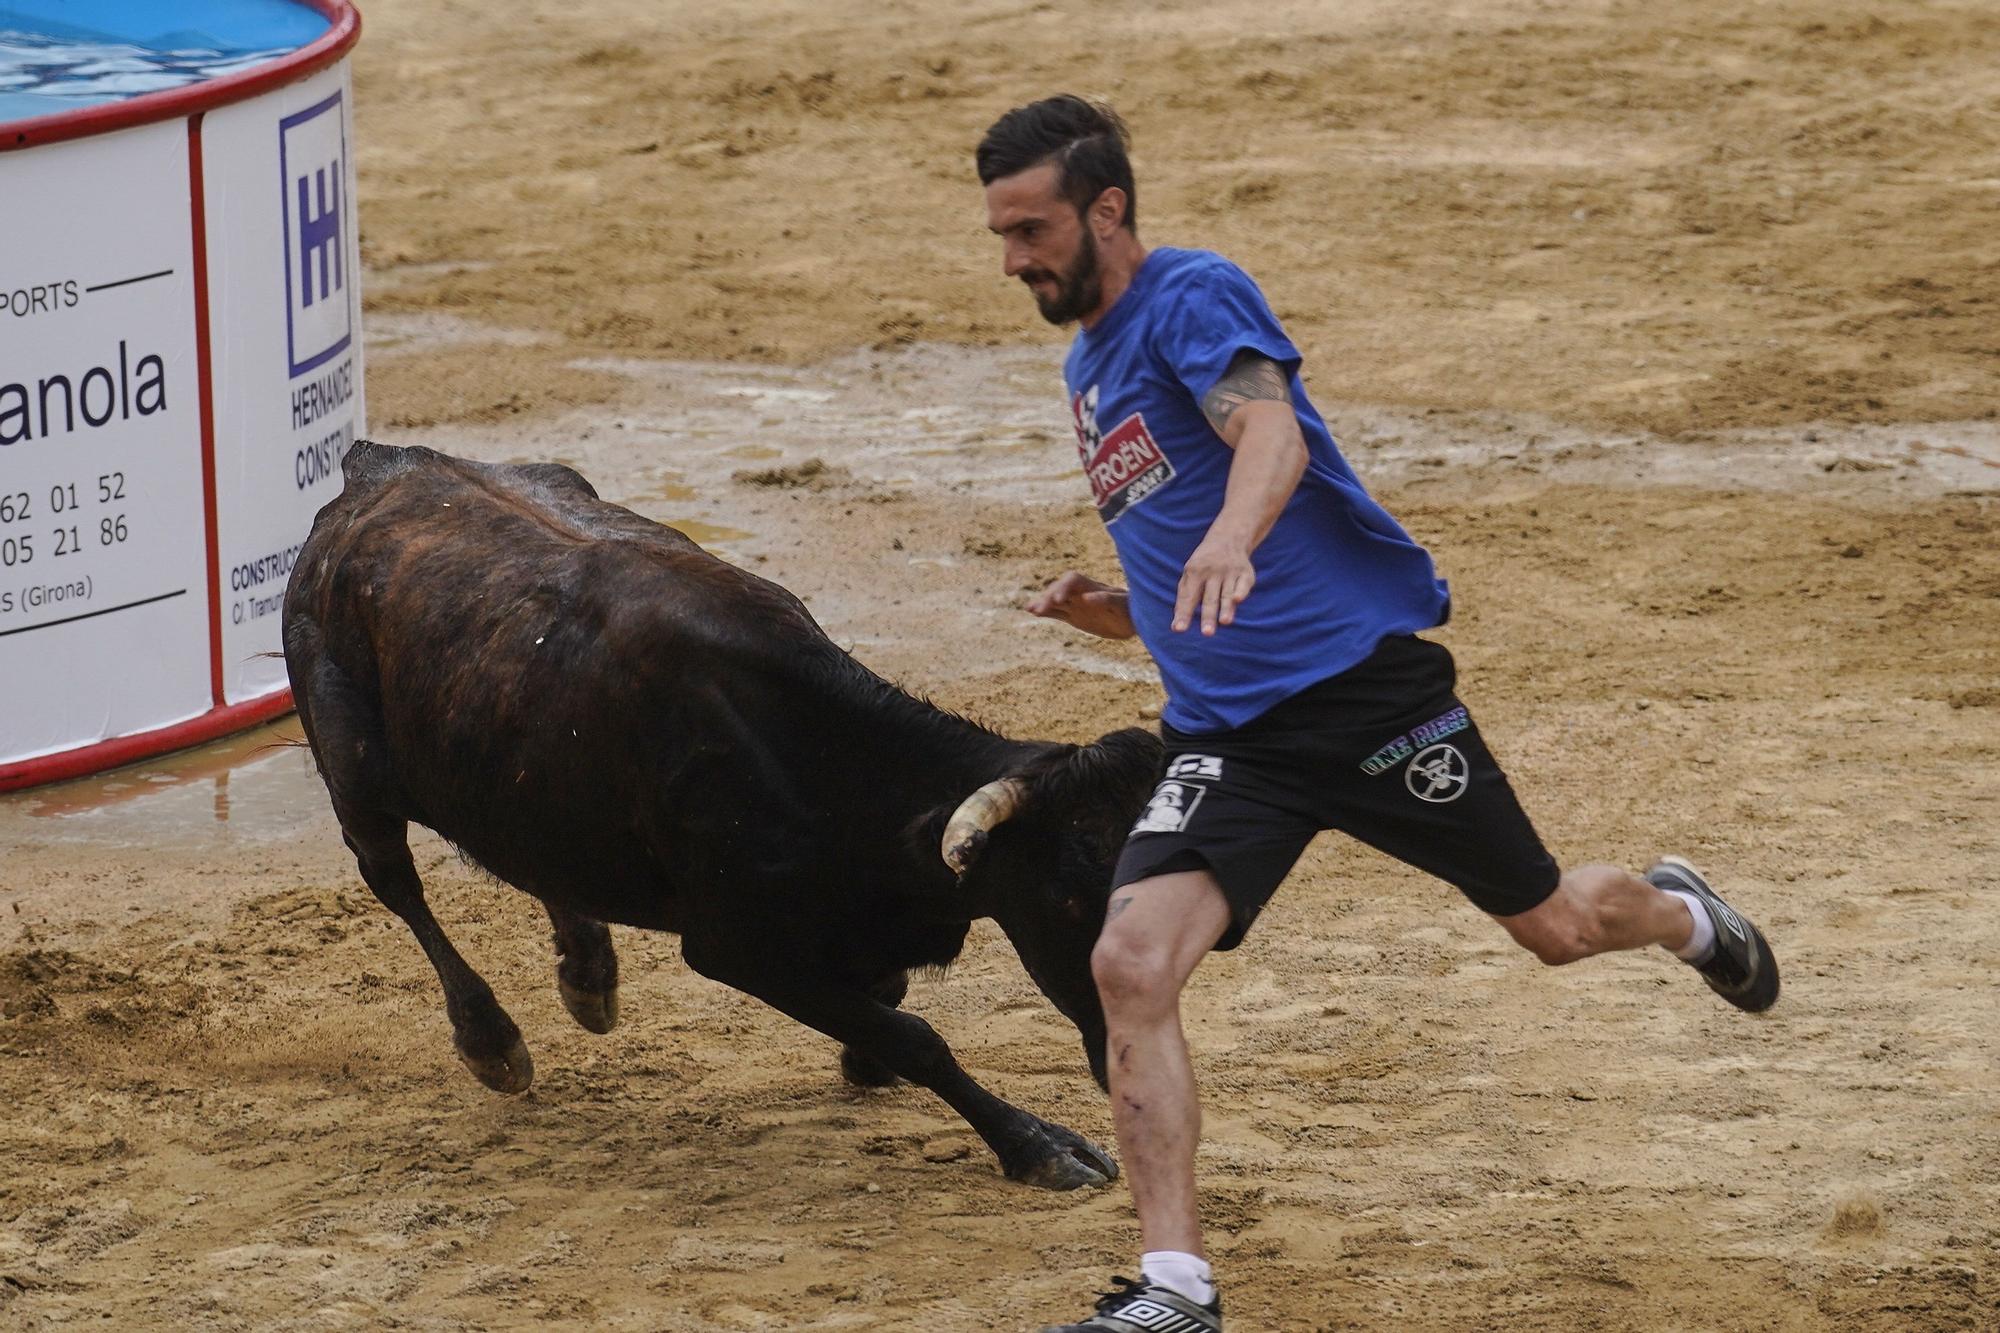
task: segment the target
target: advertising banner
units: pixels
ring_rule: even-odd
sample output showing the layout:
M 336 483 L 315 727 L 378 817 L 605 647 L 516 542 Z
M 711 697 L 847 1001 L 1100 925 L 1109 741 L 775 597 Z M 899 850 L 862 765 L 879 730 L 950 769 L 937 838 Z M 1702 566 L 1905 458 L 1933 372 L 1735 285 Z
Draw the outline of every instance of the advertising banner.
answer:
M 0 157 L 0 688 L 0 764 L 178 722 L 210 708 L 209 632 L 187 124 L 177 120 Z M 60 209 L 60 226 L 36 200 Z
M 342 488 L 341 464 L 363 421 L 358 244 L 348 69 L 344 63 L 265 97 L 215 110 L 203 119 L 215 436 L 223 698 L 230 705 L 285 687 L 280 618 L 284 588 L 313 518 Z

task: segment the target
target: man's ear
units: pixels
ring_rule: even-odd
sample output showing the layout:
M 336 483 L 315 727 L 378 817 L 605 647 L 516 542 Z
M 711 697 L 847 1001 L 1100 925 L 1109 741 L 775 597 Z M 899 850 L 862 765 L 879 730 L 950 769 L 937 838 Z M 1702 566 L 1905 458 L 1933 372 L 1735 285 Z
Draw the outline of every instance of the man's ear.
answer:
M 1128 209 L 1128 196 L 1122 188 L 1112 185 L 1101 192 L 1088 208 L 1088 219 L 1093 232 L 1101 240 L 1106 239 L 1121 226 Z

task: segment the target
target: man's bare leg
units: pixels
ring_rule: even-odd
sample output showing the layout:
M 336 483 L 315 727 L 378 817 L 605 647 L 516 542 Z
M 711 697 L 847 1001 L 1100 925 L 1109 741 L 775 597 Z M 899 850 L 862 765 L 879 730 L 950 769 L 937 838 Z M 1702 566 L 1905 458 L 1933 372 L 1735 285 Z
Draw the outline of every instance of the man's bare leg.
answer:
M 1226 929 L 1231 915 L 1213 874 L 1203 870 L 1162 875 L 1120 888 L 1111 897 L 1104 929 L 1092 957 L 1093 971 L 1106 1012 L 1109 1082 L 1117 1139 L 1139 1219 L 1144 1250 L 1203 1254 L 1194 1180 L 1194 1161 L 1201 1120 L 1199 1100 L 1179 1015 L 1178 997 L 1189 976 Z
M 1535 908 L 1511 916 L 1495 917 L 1516 941 L 1547 964 L 1557 965 L 1608 952 L 1658 945 L 1677 951 L 1687 944 L 1695 926 L 1690 911 L 1681 899 L 1618 867 L 1596 863 L 1565 870 L 1555 892 Z

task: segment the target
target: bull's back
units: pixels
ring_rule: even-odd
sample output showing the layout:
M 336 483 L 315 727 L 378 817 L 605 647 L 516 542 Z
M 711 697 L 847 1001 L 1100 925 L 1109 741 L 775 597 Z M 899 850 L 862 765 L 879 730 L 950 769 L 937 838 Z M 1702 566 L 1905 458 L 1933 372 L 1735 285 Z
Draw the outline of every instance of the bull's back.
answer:
M 756 621 L 783 621 L 789 638 L 825 641 L 789 594 L 717 560 L 674 531 L 602 501 L 567 469 L 493 467 L 420 450 L 355 446 L 347 490 L 318 516 L 287 596 L 287 647 L 296 690 L 315 671 L 336 673 L 373 714 L 391 776 L 383 799 L 457 843 L 494 873 L 544 897 L 560 897 L 603 919 L 666 926 L 655 843 L 713 802 L 759 801 L 758 757 L 742 746 L 741 694 L 768 663 L 744 651 Z
M 317 622 L 337 663 L 357 675 L 373 675 L 377 667 L 397 671 L 399 696 L 423 701 L 484 655 L 489 667 L 551 655 L 523 653 L 558 619 L 611 623 L 629 606 L 684 607 L 691 613 L 676 623 L 692 628 L 702 621 L 695 603 L 732 596 L 729 584 L 749 577 L 713 558 L 676 531 L 601 500 L 582 477 L 557 465 L 490 465 L 429 451 L 358 442 L 348 456 L 346 487 L 316 518 L 287 593 L 287 615 Z M 585 658 L 570 664 L 585 671 L 593 664 Z

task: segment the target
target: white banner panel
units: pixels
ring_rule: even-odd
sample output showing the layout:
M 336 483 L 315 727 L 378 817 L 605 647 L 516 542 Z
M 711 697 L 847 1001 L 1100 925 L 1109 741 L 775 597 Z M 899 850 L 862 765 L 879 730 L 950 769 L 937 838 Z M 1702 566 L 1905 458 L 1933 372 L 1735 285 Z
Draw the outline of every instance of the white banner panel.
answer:
M 281 653 L 280 611 L 292 564 L 317 511 L 342 488 L 341 462 L 363 424 L 358 242 L 354 186 L 352 105 L 346 61 L 332 69 L 253 101 L 210 112 L 202 124 L 207 209 L 224 696 L 232 704 L 282 688 L 287 681 Z
M 211 706 L 187 126 L 179 120 L 0 155 L 0 687 L 0 764 L 187 720 Z

